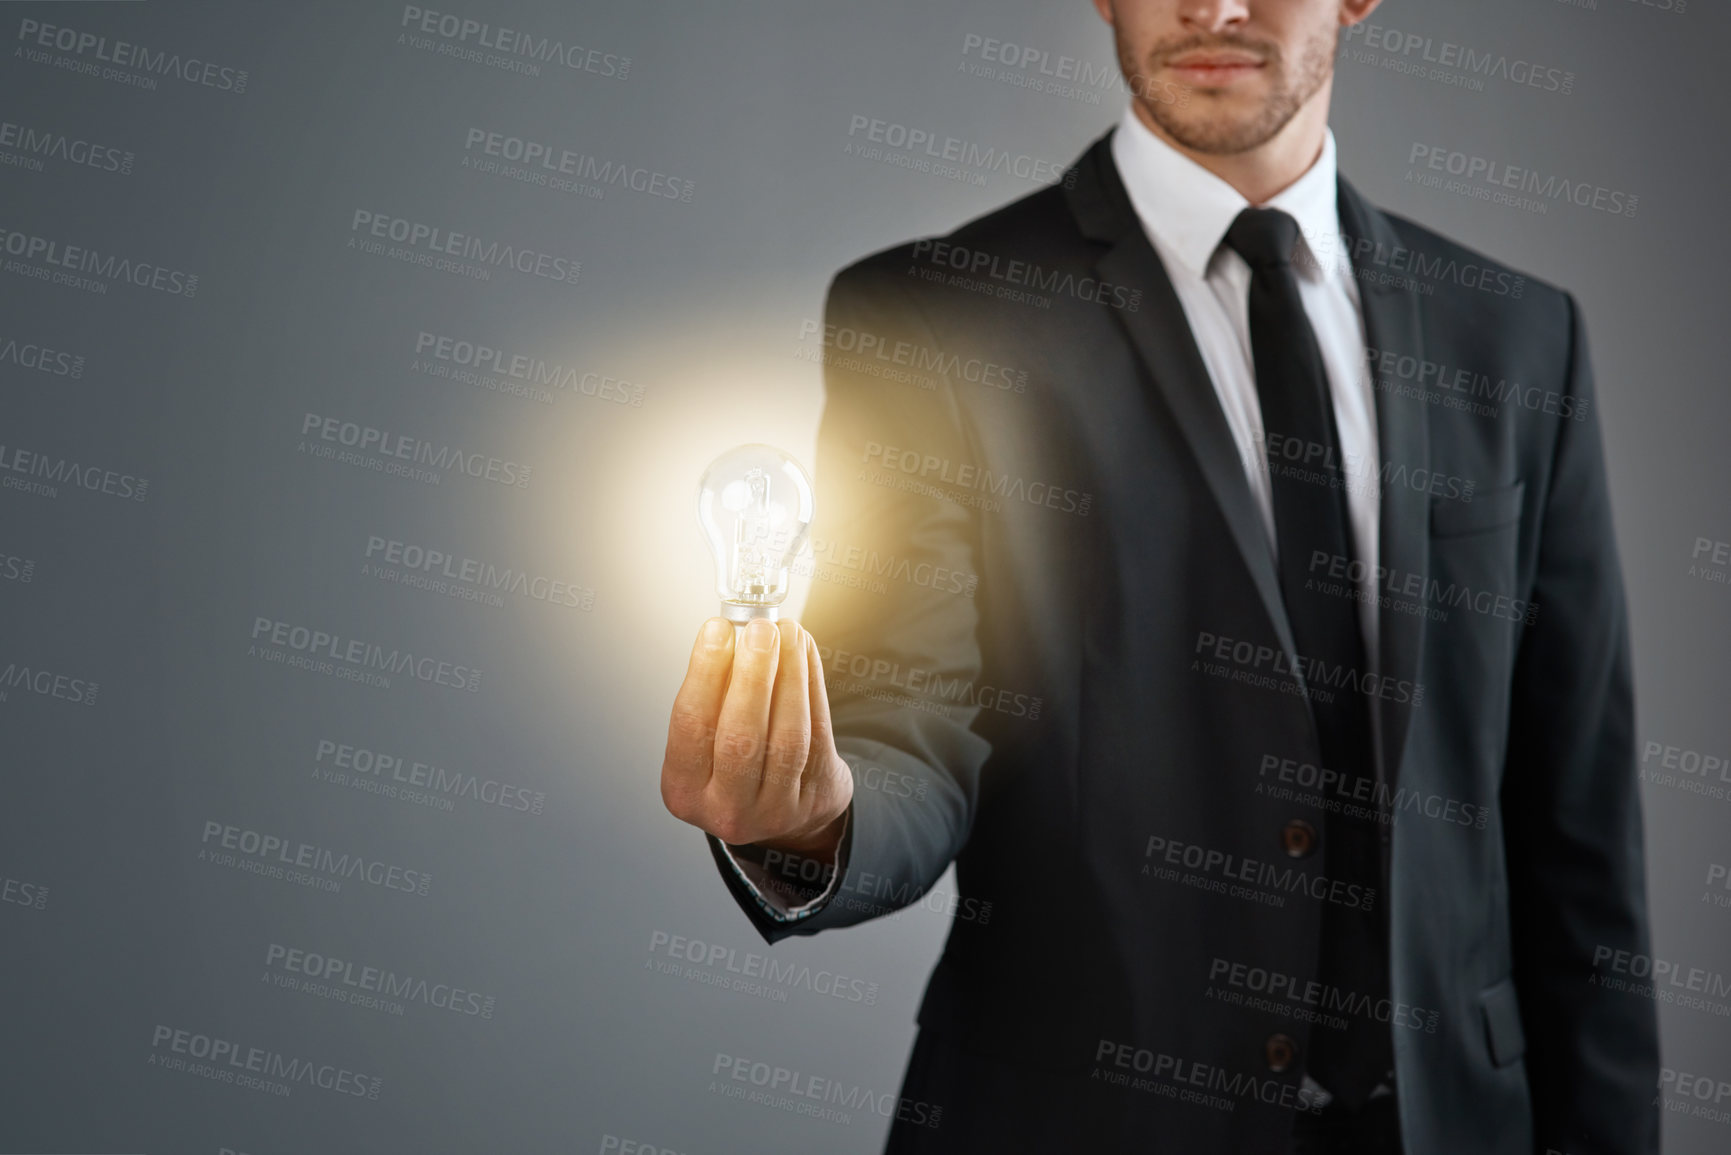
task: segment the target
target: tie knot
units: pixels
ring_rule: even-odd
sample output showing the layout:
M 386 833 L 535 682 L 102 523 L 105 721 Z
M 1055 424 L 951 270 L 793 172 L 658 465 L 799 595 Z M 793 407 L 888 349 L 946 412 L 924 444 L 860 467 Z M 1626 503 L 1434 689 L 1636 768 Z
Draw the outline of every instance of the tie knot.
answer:
M 1298 224 L 1292 216 L 1278 209 L 1250 207 L 1241 211 L 1225 235 L 1225 243 L 1241 256 L 1254 272 L 1289 264 L 1300 232 Z

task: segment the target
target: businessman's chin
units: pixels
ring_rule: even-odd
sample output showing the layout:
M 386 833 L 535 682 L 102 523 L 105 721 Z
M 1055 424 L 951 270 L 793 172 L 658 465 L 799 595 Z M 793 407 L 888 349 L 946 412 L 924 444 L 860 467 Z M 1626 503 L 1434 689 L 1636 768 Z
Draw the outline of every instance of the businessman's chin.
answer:
M 1183 107 L 1150 100 L 1142 104 L 1156 124 L 1174 141 L 1193 152 L 1212 155 L 1231 155 L 1253 150 L 1276 136 L 1297 113 L 1304 99 L 1289 90 L 1255 94 L 1243 91 L 1192 90 Z

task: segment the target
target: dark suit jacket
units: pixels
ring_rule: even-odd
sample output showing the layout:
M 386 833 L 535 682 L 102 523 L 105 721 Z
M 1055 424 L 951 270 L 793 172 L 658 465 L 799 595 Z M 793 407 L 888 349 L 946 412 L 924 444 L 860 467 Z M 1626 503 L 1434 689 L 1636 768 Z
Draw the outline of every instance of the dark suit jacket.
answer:
M 724 864 L 722 876 L 767 940 L 849 925 L 918 900 L 954 921 L 923 1003 L 891 1150 L 1273 1152 L 1286 1149 L 1310 1037 L 1343 1012 L 1393 1019 L 1402 1132 L 1410 1155 L 1653 1151 L 1658 1137 L 1656 1013 L 1651 1002 L 1595 984 L 1595 951 L 1648 951 L 1627 622 L 1583 324 L 1572 297 L 1368 204 L 1342 179 L 1340 210 L 1363 308 L 1382 462 L 1379 672 L 1333 688 L 1371 697 L 1387 828 L 1385 894 L 1349 893 L 1324 876 L 1315 843 L 1328 806 L 1378 808 L 1379 795 L 1317 778 L 1317 732 L 1298 682 L 1274 564 L 1243 467 L 1170 281 L 1133 213 L 1103 137 L 1061 181 L 958 230 L 865 259 L 836 277 L 827 308 L 825 395 L 817 468 L 819 568 L 804 621 L 822 645 L 838 740 L 858 782 L 839 886 L 821 910 L 793 924 L 769 919 Z M 1314 988 L 1319 911 L 1328 902 L 1387 903 L 1394 1006 L 1366 1009 Z M 930 891 L 953 860 L 960 895 Z

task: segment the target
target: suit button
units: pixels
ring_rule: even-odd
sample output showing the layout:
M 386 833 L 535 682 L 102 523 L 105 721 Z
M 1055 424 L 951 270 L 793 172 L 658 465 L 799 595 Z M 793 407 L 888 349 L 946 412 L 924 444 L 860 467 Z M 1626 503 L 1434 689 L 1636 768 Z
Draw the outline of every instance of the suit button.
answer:
M 1314 851 L 1317 840 L 1317 832 L 1311 824 L 1301 819 L 1291 819 L 1283 828 L 1281 837 L 1284 850 L 1288 856 L 1296 858 L 1308 856 Z
M 1275 1073 L 1285 1072 L 1297 1059 L 1297 1048 L 1295 1042 L 1286 1034 L 1275 1034 L 1268 1037 L 1265 1043 L 1265 1058 L 1269 1069 Z

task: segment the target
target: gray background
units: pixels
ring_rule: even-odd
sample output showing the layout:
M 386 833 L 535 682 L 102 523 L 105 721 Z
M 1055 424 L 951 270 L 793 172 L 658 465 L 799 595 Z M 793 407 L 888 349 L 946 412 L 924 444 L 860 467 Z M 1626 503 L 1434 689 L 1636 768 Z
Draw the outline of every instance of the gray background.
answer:
M 691 514 L 696 474 L 722 448 L 765 439 L 809 460 L 822 396 L 801 332 L 835 270 L 865 252 L 952 226 L 1035 188 L 1002 173 L 964 183 L 846 154 L 852 116 L 875 117 L 1065 163 L 1118 117 L 1120 91 L 1052 94 L 965 72 L 969 35 L 1112 65 L 1110 36 L 1087 4 L 507 3 L 440 8 L 630 58 L 625 79 L 546 65 L 532 78 L 399 44 L 403 7 L 389 3 L 195 4 L 189 2 L 0 4 L 0 119 L 133 152 L 127 175 L 61 162 L 0 165 L 0 227 L 197 273 L 191 299 L 120 283 L 101 295 L 0 271 L 0 337 L 83 356 L 78 378 L 0 361 L 0 444 L 149 479 L 143 502 L 62 486 L 55 497 L 0 489 L 0 669 L 30 667 L 100 684 L 90 706 L 12 686 L 0 702 L 0 881 L 48 888 L 42 908 L 0 901 L 0 1151 L 598 1151 L 616 1136 L 686 1154 L 878 1150 L 887 1118 L 818 1121 L 723 1097 L 711 1081 L 717 1054 L 763 1061 L 894 1095 L 946 915 L 928 907 L 829 937 L 765 948 L 726 896 L 699 835 L 666 815 L 655 788 L 667 713 L 696 625 L 714 610 L 706 555 Z M 1731 22 L 1716 4 L 1391 1 L 1372 23 L 1573 73 L 1567 95 L 1490 79 L 1478 90 L 1393 71 L 1399 52 L 1349 49 L 1339 63 L 1333 118 L 1343 171 L 1373 200 L 1577 293 L 1588 317 L 1633 619 L 1641 740 L 1725 757 L 1731 587 L 1689 572 L 1696 540 L 1731 541 L 1723 367 L 1725 99 L 1717 79 Z M 1731 967 L 1731 890 L 1706 885 L 1711 865 L 1731 862 L 1731 801 L 1655 781 L 1644 786 L 1656 957 L 1725 975 Z M 356 209 L 392 214 L 582 260 L 575 286 L 498 270 L 483 284 L 348 248 Z M 310 411 L 532 465 L 525 489 L 452 474 L 433 486 L 315 458 L 298 447 Z M 474 694 L 396 676 L 386 690 L 249 656 L 258 616 L 314 627 L 484 670 Z M 347 881 L 333 894 L 199 860 L 213 820 L 432 873 L 426 897 Z M 545 794 L 539 814 L 458 798 L 450 812 L 320 781 L 313 774 L 320 739 L 389 751 Z M 562 392 L 548 405 L 415 372 L 420 331 L 476 340 L 633 383 L 639 405 Z M 597 200 L 464 169 L 468 129 L 497 130 L 692 182 L 688 204 L 608 186 Z M 163 77 L 152 92 L 22 55 L 16 33 L 26 18 L 205 58 L 250 74 L 241 95 Z M 1638 195 L 1632 218 L 1554 202 L 1542 215 L 1422 186 L 1406 177 L 1420 142 Z M 506 594 L 499 606 L 457 599 L 362 574 L 374 534 L 567 581 L 594 592 L 587 610 Z M 382 1078 L 376 1101 L 297 1084 L 286 1098 L 152 1065 L 164 1025 Z M 304 948 L 493 996 L 490 1019 L 408 1002 L 400 1016 L 274 985 L 269 946 Z M 767 995 L 712 986 L 671 961 L 656 932 L 806 965 L 872 1002 L 827 996 L 825 980 L 769 982 Z M 1660 1007 L 1666 1067 L 1731 1081 L 1731 1018 L 1670 1003 Z M 1724 1151 L 1731 1128 L 1666 1093 L 1666 1151 Z

